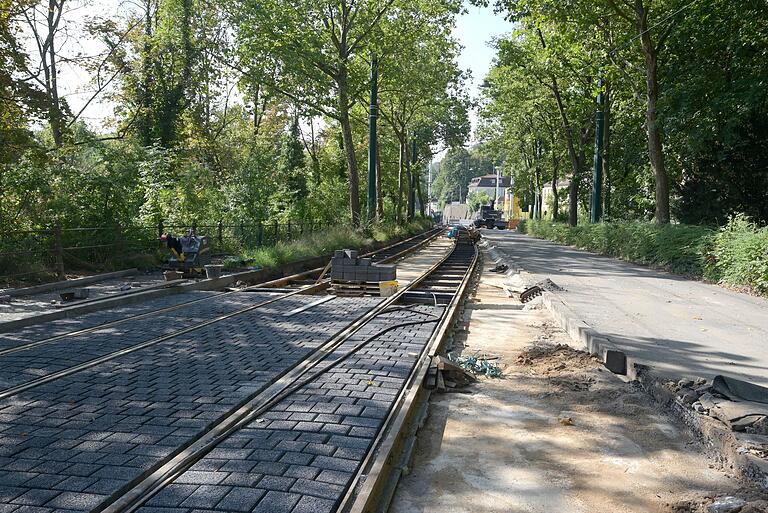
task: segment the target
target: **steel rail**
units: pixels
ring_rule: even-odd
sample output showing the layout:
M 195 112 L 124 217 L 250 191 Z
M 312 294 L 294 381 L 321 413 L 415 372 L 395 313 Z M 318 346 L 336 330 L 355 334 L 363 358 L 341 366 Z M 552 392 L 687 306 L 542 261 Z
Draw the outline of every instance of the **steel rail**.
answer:
M 218 299 L 228 295 L 276 286 L 283 284 L 287 281 L 294 280 L 323 271 L 323 268 L 317 268 L 312 270 L 246 287 L 242 289 L 215 293 L 205 297 L 196 299 L 145 313 L 132 315 L 90 327 L 57 335 L 36 341 L 7 348 L 0 350 L 0 357 L 7 355 L 32 349 L 36 347 L 72 337 L 86 334 L 129 322 L 157 316 L 157 315 L 181 309 L 197 303 Z M 380 249 L 365 254 L 366 257 L 406 244 L 424 235 L 429 234 L 421 242 L 385 259 L 381 262 L 390 261 L 405 255 L 432 240 L 440 233 L 442 229 L 433 229 L 422 233 Z M 328 283 L 326 279 L 317 283 L 319 284 Z
M 236 316 L 296 295 L 326 288 L 328 284 L 322 283 L 321 284 L 304 287 L 258 303 L 217 317 L 179 331 L 130 346 L 58 371 L 16 386 L 0 390 L 0 400 L 70 375 L 122 356 L 163 342 Z
M 383 512 L 387 510 L 402 469 L 393 459 L 399 446 L 403 444 L 401 436 L 404 427 L 414 418 L 417 404 L 427 400 L 419 401 L 419 395 L 426 392 L 422 385 L 427 374 L 432 358 L 438 354 L 449 330 L 451 330 L 472 275 L 476 270 L 479 257 L 477 246 L 461 282 L 452 299 L 442 314 L 441 319 L 429 340 L 422 350 L 415 365 L 369 450 L 350 484 L 336 512 L 355 513 Z M 389 471 L 397 476 L 387 475 Z
M 267 410 L 294 391 L 293 388 L 302 382 L 311 371 L 373 319 L 379 315 L 386 312 L 389 307 L 403 298 L 413 284 L 420 280 L 416 280 L 399 290 L 392 296 L 383 300 L 375 307 L 349 325 L 291 368 L 222 417 L 214 426 L 160 466 L 140 479 L 123 492 L 118 492 L 91 513 L 132 513 L 142 506 L 148 500 L 197 462 L 207 455 L 217 444 L 255 420 Z M 452 254 L 448 253 L 423 273 L 422 277 L 432 273 Z

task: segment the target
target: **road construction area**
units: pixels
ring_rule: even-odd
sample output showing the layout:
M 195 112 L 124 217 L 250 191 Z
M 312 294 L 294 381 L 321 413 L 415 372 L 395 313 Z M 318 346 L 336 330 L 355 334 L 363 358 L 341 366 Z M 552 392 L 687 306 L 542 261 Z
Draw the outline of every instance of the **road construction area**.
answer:
M 706 455 L 702 446 L 675 417 L 661 408 L 640 386 L 608 371 L 597 357 L 573 348 L 573 342 L 539 301 L 527 306 L 507 293 L 507 275 L 488 271 L 496 265 L 486 251 L 483 272 L 458 328 L 452 352 L 494 362 L 504 370 L 501 378 L 479 376 L 477 384 L 432 395 L 428 413 L 406 475 L 397 487 L 390 513 L 550 512 L 628 512 L 699 513 L 724 511 L 759 512 L 767 509 L 766 492 Z
M 403 268 L 403 285 L 391 295 L 367 294 L 371 284 L 332 281 L 324 276 L 333 266 L 270 282 L 215 290 L 181 289 L 172 294 L 92 311 L 93 306 L 78 316 L 75 308 L 67 317 L 0 332 L 0 510 L 6 513 L 70 511 L 207 511 L 330 512 L 359 500 L 354 487 L 364 476 L 365 464 L 375 462 L 378 443 L 416 374 L 429 363 L 427 348 L 475 263 L 475 248 L 466 240 L 447 239 L 443 230 L 434 230 L 363 257 L 350 250 L 333 257 L 370 274 L 389 273 L 389 261 Z
M 489 270 L 498 266 L 487 244 L 465 229 L 435 229 L 365 255 L 351 250 L 337 250 L 328 265 L 266 282 L 252 282 L 253 274 L 187 283 L 142 296 L 118 297 L 72 307 L 54 319 L 47 313 L 0 325 L 0 513 L 191 513 L 195 512 L 344 513 L 434 511 L 608 511 L 702 513 L 765 511 L 764 493 L 756 483 L 703 451 L 698 438 L 635 382 L 606 370 L 601 359 L 579 350 L 544 307 L 544 295 L 523 305 L 520 293 L 509 288 L 510 275 Z M 364 277 L 392 275 L 396 266 L 399 288 Z M 740 509 L 707 509 L 722 504 Z

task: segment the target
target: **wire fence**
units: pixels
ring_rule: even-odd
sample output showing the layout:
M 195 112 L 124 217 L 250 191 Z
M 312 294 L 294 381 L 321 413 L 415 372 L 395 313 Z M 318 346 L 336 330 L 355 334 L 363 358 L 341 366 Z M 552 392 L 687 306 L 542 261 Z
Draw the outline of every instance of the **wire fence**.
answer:
M 316 232 L 328 226 L 318 221 L 280 222 L 243 222 L 235 224 L 215 223 L 166 224 L 162 221 L 154 225 L 119 225 L 84 227 L 71 227 L 56 223 L 49 228 L 30 230 L 13 230 L 0 232 L 0 283 L 4 285 L 27 281 L 37 281 L 54 278 L 63 279 L 69 271 L 99 271 L 128 263 L 156 261 L 165 246 L 160 237 L 165 233 L 183 235 L 190 228 L 194 229 L 197 235 L 209 237 L 213 254 L 236 253 L 244 248 L 253 248 L 274 245 L 279 242 L 293 240 L 305 234 Z

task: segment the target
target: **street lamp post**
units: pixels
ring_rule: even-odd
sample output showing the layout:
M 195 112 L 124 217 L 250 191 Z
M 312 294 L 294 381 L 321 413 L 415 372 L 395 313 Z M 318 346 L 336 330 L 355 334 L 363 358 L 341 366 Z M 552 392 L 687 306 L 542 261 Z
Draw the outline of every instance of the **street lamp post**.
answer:
M 374 54 L 371 61 L 371 86 L 370 99 L 369 122 L 369 144 L 368 167 L 367 200 L 367 219 L 370 224 L 374 221 L 376 214 L 376 178 L 377 140 L 378 96 L 378 61 Z
M 593 184 L 591 198 L 590 223 L 597 223 L 601 221 L 602 217 L 602 187 L 603 143 L 604 121 L 604 105 L 603 81 L 601 78 L 600 83 L 600 91 L 597 98 L 597 109 L 595 117 L 595 122 L 596 126 L 595 135 L 594 165 L 593 170 Z

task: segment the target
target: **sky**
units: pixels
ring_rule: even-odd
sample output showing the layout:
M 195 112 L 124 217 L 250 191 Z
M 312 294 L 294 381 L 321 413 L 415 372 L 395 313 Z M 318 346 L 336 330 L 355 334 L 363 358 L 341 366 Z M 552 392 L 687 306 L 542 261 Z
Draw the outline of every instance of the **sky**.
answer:
M 453 35 L 464 47 L 458 63 L 461 68 L 470 70 L 472 74 L 472 80 L 469 86 L 470 94 L 475 98 L 479 93 L 479 87 L 491 67 L 492 61 L 495 55 L 495 50 L 489 46 L 493 39 L 510 32 L 513 24 L 504 20 L 502 16 L 494 13 L 491 7 L 478 7 L 466 5 L 467 12 L 458 19 Z
M 453 34 L 463 47 L 458 63 L 461 68 L 471 72 L 472 78 L 467 84 L 471 97 L 476 98 L 479 93 L 479 87 L 491 66 L 495 51 L 489 45 L 494 38 L 509 32 L 513 26 L 490 8 L 482 8 L 466 4 L 466 13 L 458 18 Z M 91 96 L 93 91 L 89 73 L 75 66 L 62 65 L 60 69 L 60 84 L 63 94 L 74 112 L 78 112 Z M 73 35 L 83 24 L 85 19 L 95 15 L 108 16 L 123 12 L 130 7 L 130 0 L 81 0 L 70 3 L 72 10 L 67 12 L 66 16 L 73 29 Z M 103 98 L 98 98 L 88 105 L 81 118 L 95 129 L 110 129 L 105 124 L 113 114 L 114 105 Z M 66 42 L 70 55 L 80 52 L 86 55 L 93 55 L 103 51 L 103 46 L 80 33 Z M 35 53 L 31 40 L 27 40 L 30 55 Z M 474 127 L 476 123 L 476 115 L 472 112 L 471 119 Z

